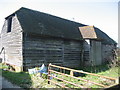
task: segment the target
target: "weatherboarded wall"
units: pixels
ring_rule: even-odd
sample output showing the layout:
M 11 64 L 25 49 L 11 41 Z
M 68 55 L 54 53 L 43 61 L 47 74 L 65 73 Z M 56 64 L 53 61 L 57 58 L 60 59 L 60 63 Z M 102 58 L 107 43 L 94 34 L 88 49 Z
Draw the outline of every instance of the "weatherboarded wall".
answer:
M 1 46 L 4 47 L 5 51 L 2 55 L 5 62 L 11 64 L 11 65 L 15 65 L 19 67 L 22 67 L 22 58 L 23 60 L 22 55 L 22 30 L 18 20 L 16 16 L 14 16 L 13 15 L 12 20 L 11 32 L 7 32 L 7 28 L 8 26 L 7 22 L 9 21 L 5 20 L 5 22 L 3 26 L 3 28 L 1 34 L 1 41 L 2 39 L 1 43 L 2 42 Z M 4 56 L 5 54 L 5 58 Z
M 102 44 L 102 62 L 105 63 L 103 62 L 108 62 L 112 60 L 113 60 L 113 55 L 114 53 L 115 55 L 114 50 L 117 50 L 114 48 L 117 48 L 113 45 L 105 44 Z
M 44 62 L 45 65 L 48 65 L 50 63 L 63 66 L 71 67 L 76 68 L 74 67 L 79 67 L 80 63 L 81 48 L 81 44 L 80 41 L 64 40 L 59 38 L 55 38 L 40 36 L 29 34 L 24 34 L 24 39 L 23 48 L 24 46 L 23 51 L 24 69 L 26 69 L 37 66 L 41 66 Z
M 85 64 L 86 66 L 99 65 L 103 64 L 107 62 L 107 63 L 111 61 L 112 60 L 114 60 L 116 52 L 116 46 L 112 44 L 113 45 L 107 44 L 100 43 L 102 42 L 100 41 L 91 40 L 90 43 L 91 41 L 90 45 L 85 43 L 84 46 L 84 58 Z

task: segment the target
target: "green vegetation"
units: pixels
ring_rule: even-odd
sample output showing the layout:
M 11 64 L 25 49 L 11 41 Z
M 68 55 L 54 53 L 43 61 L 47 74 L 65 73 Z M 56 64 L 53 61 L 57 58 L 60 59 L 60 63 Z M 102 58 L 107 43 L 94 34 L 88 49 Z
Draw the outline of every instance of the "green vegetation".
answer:
M 15 84 L 23 88 L 54 88 L 57 86 L 47 84 L 47 80 L 45 79 L 41 78 L 39 74 L 30 74 L 27 72 L 19 72 L 19 73 L 14 71 L 10 71 L 7 69 L 10 67 L 1 63 L 0 64 L 0 72 L 2 72 L 2 76 L 4 77 L 14 84 Z M 45 78 L 47 77 L 43 75 L 44 78 Z
M 21 72 L 19 73 L 7 71 L 2 71 L 2 75 L 13 83 L 23 87 L 25 88 L 30 87 L 32 83 L 31 78 L 27 72 Z
M 105 65 L 91 67 L 85 67 L 83 70 L 87 72 L 94 73 L 105 76 L 116 78 L 118 77 L 118 73 L 119 67 L 117 66 L 113 66 L 115 65 L 111 66 L 108 64 L 103 64 Z
M 84 71 L 95 73 L 100 75 L 109 77 L 118 78 L 118 67 L 115 67 L 109 68 L 108 65 L 101 65 L 103 66 L 99 66 L 93 67 L 94 68 L 88 67 L 84 68 Z M 60 78 L 61 78 L 68 81 L 81 85 L 85 87 L 94 88 L 103 88 L 103 87 L 96 85 L 95 85 L 91 83 L 86 83 L 85 81 L 74 79 L 70 77 L 59 75 L 57 73 L 57 77 Z M 82 76 L 81 78 L 92 81 L 98 83 L 108 86 L 109 85 L 111 85 L 115 83 L 113 81 L 102 78 L 96 76 L 88 75 L 84 75 L 86 76 Z M 54 80 L 59 82 L 71 88 L 79 88 L 77 87 L 76 87 L 72 85 L 67 83 L 63 83 L 63 82 L 56 79 L 54 79 Z M 55 74 L 54 72 L 53 74 Z
M 41 78 L 39 73 L 37 74 L 30 74 L 27 72 L 19 72 L 19 73 L 12 71 L 6 70 L 9 69 L 9 66 L 0 64 L 0 70 L 2 73 L 3 77 L 4 77 L 9 80 L 13 83 L 24 88 L 61 88 L 52 84 L 47 84 L 47 82 L 46 75 L 41 76 L 44 78 Z M 101 65 L 103 66 L 89 67 L 84 67 L 83 71 L 94 73 L 105 76 L 116 78 L 118 78 L 118 67 L 115 66 L 110 68 L 109 65 Z M 88 85 L 87 83 L 83 81 L 70 78 L 70 77 L 59 75 L 58 76 L 56 73 L 57 77 L 64 79 L 68 81 L 70 81 L 77 84 L 85 86 L 91 88 L 101 88 L 100 86 L 94 85 L 90 83 Z M 110 85 L 114 83 L 113 82 L 106 80 L 102 78 L 97 78 L 99 77 L 88 75 L 84 75 L 86 76 L 80 77 L 84 79 L 93 81 L 99 83 L 106 85 Z M 66 83 L 63 84 L 65 84 L 67 86 L 73 88 L 79 88 L 77 87 L 76 87 L 70 84 Z M 56 81 L 62 84 L 64 83 L 59 80 L 55 79 L 53 80 Z
M 120 57 L 118 57 L 118 61 L 120 61 Z
M 10 66 L 5 65 L 2 63 L 0 63 L 0 69 L 8 69 L 9 67 Z

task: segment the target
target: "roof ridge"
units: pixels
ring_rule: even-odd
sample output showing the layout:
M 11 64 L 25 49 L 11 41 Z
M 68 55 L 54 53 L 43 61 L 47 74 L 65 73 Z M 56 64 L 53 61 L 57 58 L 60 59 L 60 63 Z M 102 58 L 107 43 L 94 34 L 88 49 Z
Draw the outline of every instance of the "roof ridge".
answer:
M 54 15 L 52 15 L 52 14 L 39 11 L 32 9 L 27 8 L 25 7 L 21 7 L 21 8 L 16 11 L 18 11 L 23 9 L 28 10 L 35 12 L 36 12 L 48 15 L 54 17 L 67 21 L 69 21 L 73 23 L 80 24 L 86 26 L 87 26 L 87 25 L 74 21 L 61 17 Z
M 15 13 L 20 23 L 22 28 L 25 31 L 23 32 L 31 33 L 35 33 L 35 34 L 51 36 L 56 37 L 64 38 L 68 39 L 81 40 L 83 39 L 81 34 L 79 30 L 79 26 L 80 27 L 86 26 L 87 28 L 87 25 L 83 24 L 77 22 L 62 18 L 63 17 L 60 17 L 46 13 L 31 9 L 24 7 L 22 7 L 7 17 L 6 18 L 6 19 L 10 17 L 11 15 L 15 15 Z M 105 33 L 96 27 L 92 26 L 90 27 L 94 27 L 96 30 L 94 31 L 98 34 L 99 38 L 102 38 L 107 40 L 107 39 L 112 41 L 112 39 Z

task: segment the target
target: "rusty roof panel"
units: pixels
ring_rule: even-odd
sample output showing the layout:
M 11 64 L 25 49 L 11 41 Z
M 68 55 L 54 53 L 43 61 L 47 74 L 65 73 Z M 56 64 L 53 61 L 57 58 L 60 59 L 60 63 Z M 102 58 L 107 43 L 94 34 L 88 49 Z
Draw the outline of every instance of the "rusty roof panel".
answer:
M 97 39 L 97 36 L 95 31 L 94 26 L 82 26 L 84 27 L 79 27 L 79 29 L 81 33 L 83 38 L 86 39 Z

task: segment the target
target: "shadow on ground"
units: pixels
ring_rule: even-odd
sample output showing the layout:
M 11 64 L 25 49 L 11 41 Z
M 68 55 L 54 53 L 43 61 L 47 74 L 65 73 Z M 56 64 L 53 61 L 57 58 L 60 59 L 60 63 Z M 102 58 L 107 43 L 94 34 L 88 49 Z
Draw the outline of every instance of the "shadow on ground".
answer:
M 2 70 L 2 76 L 4 77 L 12 83 L 17 85 L 25 89 L 30 88 L 32 84 L 32 81 L 30 76 L 29 73 L 25 72 L 21 72 L 17 73 L 19 72 L 8 71 Z
M 111 68 L 109 66 L 108 64 L 103 64 L 105 65 L 95 66 L 87 66 L 82 68 L 82 70 L 87 71 L 85 72 L 98 73 L 103 72 Z

